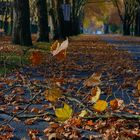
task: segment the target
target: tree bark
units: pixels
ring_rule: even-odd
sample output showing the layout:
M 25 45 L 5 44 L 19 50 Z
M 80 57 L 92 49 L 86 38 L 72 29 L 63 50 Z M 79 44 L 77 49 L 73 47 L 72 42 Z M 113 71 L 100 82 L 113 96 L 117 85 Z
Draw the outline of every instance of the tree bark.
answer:
M 11 19 L 10 26 L 10 30 L 9 35 L 12 35 L 13 27 L 13 4 L 11 2 L 10 15 Z
M 137 9 L 137 10 L 135 22 L 135 34 L 136 36 L 140 36 L 140 8 Z
M 109 25 L 110 24 L 106 23 L 104 25 L 104 32 L 105 34 L 109 34 Z
M 54 0 L 52 0 L 52 7 L 49 12 L 50 16 L 51 15 L 53 23 L 53 28 L 54 28 L 53 32 L 54 34 L 53 38 L 54 40 L 59 39 L 59 32 L 58 27 L 59 23 L 58 22 L 58 18 L 57 5 L 58 1 Z
M 13 10 L 14 14 L 12 15 L 14 15 L 13 19 L 14 21 L 13 25 L 12 40 L 13 43 L 16 44 L 28 46 L 31 46 L 32 44 L 31 38 L 30 25 L 30 17 L 29 4 L 29 0 L 14 0 L 14 12 Z
M 123 25 L 123 35 L 128 36 L 126 35 L 130 35 L 130 24 L 128 23 L 124 20 Z
M 80 18 L 78 17 L 74 17 L 72 25 L 72 30 L 73 28 L 72 33 L 72 35 L 76 35 L 80 34 Z
M 48 15 L 47 8 L 47 4 L 46 0 L 37 0 L 36 3 L 38 14 L 38 28 L 39 30 L 38 35 L 39 33 L 38 41 L 43 42 L 49 42 L 49 35 L 48 20 Z

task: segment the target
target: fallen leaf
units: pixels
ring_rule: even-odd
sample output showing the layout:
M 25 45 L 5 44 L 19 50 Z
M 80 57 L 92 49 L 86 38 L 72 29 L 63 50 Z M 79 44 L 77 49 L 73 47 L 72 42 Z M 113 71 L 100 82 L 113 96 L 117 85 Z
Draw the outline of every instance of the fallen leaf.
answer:
M 66 50 L 64 50 L 60 51 L 55 57 L 58 59 L 56 60 L 64 60 L 66 57 Z
M 90 76 L 92 77 L 90 77 L 86 80 L 85 80 L 83 84 L 84 84 L 84 86 L 90 87 L 94 86 L 98 86 L 101 82 L 100 77 L 101 79 L 101 74 L 97 73 L 94 73 Z
M 56 115 L 58 120 L 63 122 L 69 119 L 70 118 L 71 118 L 73 111 L 71 107 L 65 103 L 64 102 L 64 107 L 63 108 L 59 108 L 55 109 L 55 115 Z
M 98 100 L 93 106 L 94 109 L 98 112 L 103 112 L 105 109 L 106 111 L 106 109 L 108 105 L 108 103 L 106 101 L 102 100 Z
M 85 117 L 88 113 L 86 110 L 82 110 L 80 114 L 79 113 L 79 117 Z
M 88 120 L 86 124 L 89 126 L 94 126 L 95 125 L 93 121 L 91 120 L 89 120 L 89 122 Z
M 118 108 L 118 100 L 116 99 L 112 100 L 111 99 L 110 104 L 111 108 L 114 110 Z
M 139 92 L 140 90 L 140 80 L 138 80 L 137 83 L 137 88 Z
M 51 89 L 47 89 L 44 94 L 46 99 L 47 100 L 51 102 L 56 102 L 62 95 L 62 93 L 60 89 L 59 88 L 55 88 L 55 87 Z
M 37 120 L 33 118 L 34 119 L 27 119 L 23 122 L 27 125 L 31 125 Z
M 93 103 L 94 103 L 99 100 L 101 93 L 101 89 L 99 87 L 95 87 L 91 89 L 91 97 L 90 101 Z
M 56 50 L 59 45 L 59 43 L 57 39 L 51 46 L 51 51 L 52 51 Z
M 80 127 L 82 122 L 81 123 L 81 119 L 79 118 L 73 118 L 71 119 L 70 120 L 70 124 L 73 126 Z
M 52 52 L 53 56 L 58 55 L 61 51 L 62 53 L 64 49 L 65 51 L 68 47 L 69 42 L 68 41 L 68 37 L 66 40 L 61 43 L 61 45 L 58 45 L 57 48 L 53 51 Z
M 29 59 L 30 59 L 31 63 L 33 66 L 40 65 L 42 61 L 42 55 L 40 51 L 36 51 L 32 52 L 32 53 Z
M 33 113 L 37 113 L 35 114 L 39 113 L 39 109 L 34 107 L 31 109 L 32 114 Z

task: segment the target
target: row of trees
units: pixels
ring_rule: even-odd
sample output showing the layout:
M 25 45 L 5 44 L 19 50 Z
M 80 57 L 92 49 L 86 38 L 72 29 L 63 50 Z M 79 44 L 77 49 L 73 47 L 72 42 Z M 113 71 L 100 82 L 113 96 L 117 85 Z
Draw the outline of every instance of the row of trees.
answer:
M 33 20 L 32 16 L 36 14 L 36 21 L 38 25 L 38 41 L 49 41 L 49 35 L 48 16 L 50 16 L 52 20 L 53 27 L 54 39 L 61 38 L 65 38 L 66 36 L 75 35 L 79 34 L 81 30 L 83 21 L 83 12 L 84 6 L 88 1 L 88 3 L 103 2 L 111 2 L 117 9 L 119 15 L 122 22 L 123 28 L 123 34 L 126 35 L 134 34 L 135 35 L 140 36 L 140 0 L 99 0 L 101 1 L 93 0 L 0 0 L 0 14 L 6 15 L 4 17 L 5 26 L 6 24 L 9 16 L 10 18 L 11 24 L 12 42 L 15 44 L 25 45 L 28 46 L 32 45 L 31 35 L 30 28 L 30 24 Z M 4 7 L 5 3 L 9 4 L 5 6 Z M 2 8 L 5 7 L 7 8 Z
M 123 25 L 123 34 L 126 35 L 133 35 L 140 36 L 140 0 L 112 0 L 115 6 L 117 7 L 119 15 Z
M 83 11 L 83 7 L 85 4 L 86 0 L 36 0 L 0 0 L 0 4 L 10 3 L 10 6 L 6 6 L 10 9 L 11 13 L 10 15 L 12 30 L 12 42 L 15 44 L 25 45 L 28 46 L 32 45 L 30 28 L 31 16 L 31 11 L 32 13 L 36 12 L 38 27 L 38 41 L 49 41 L 49 32 L 48 19 L 48 15 L 51 16 L 52 20 L 53 27 L 54 33 L 54 38 L 65 38 L 66 36 L 75 35 L 80 33 L 80 27 L 81 13 Z M 4 13 L 3 14 L 8 11 L 5 9 L 3 9 Z M 34 9 L 31 9 L 33 5 Z M 6 14 L 9 15 L 9 13 Z

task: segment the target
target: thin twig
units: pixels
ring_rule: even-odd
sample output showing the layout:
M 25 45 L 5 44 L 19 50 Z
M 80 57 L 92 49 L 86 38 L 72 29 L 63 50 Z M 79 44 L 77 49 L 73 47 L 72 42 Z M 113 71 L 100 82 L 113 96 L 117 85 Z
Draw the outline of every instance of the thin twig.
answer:
M 15 118 L 26 111 L 32 104 L 35 98 L 41 94 L 43 92 L 41 91 L 39 92 L 33 96 L 31 100 L 30 99 L 29 104 L 27 104 L 25 108 L 21 111 L 13 115 L 9 120 L 5 122 L 0 124 L 0 126 L 5 125 L 9 123 Z

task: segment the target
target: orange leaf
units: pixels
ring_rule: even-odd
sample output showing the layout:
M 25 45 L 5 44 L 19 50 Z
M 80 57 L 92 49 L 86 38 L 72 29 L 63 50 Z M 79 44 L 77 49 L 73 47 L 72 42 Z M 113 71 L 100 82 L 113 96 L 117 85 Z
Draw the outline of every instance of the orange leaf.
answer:
M 55 83 L 60 83 L 60 84 L 65 82 L 64 78 L 54 78 L 51 80 Z
M 138 80 L 137 83 L 137 88 L 139 92 L 140 90 L 140 80 Z
M 73 126 L 77 126 L 77 127 L 81 126 L 81 119 L 79 118 L 73 118 L 70 120 L 70 124 Z
M 37 51 L 34 52 L 33 51 L 30 57 L 31 64 L 32 64 L 33 66 L 40 65 L 42 61 L 42 56 L 41 52 Z
M 51 128 L 57 129 L 59 126 L 59 124 L 57 123 L 53 123 L 52 125 L 51 123 Z
M 51 51 L 53 51 L 57 49 L 59 41 L 58 43 L 58 40 L 56 40 L 51 46 Z
M 111 100 L 110 103 L 111 108 L 114 110 L 118 108 L 118 103 L 117 99 L 113 99 L 115 100 Z
M 95 125 L 93 121 L 92 120 L 88 120 L 90 121 L 87 121 L 87 125 L 90 126 L 94 126 Z
M 94 109 L 98 112 L 103 112 L 105 109 L 106 111 L 106 109 L 108 105 L 106 101 L 102 100 L 98 100 L 93 106 Z
M 37 113 L 35 114 L 39 113 L 39 109 L 34 107 L 34 108 L 31 109 L 32 114 L 33 113 Z
M 58 59 L 56 60 L 64 60 L 66 57 L 66 50 L 64 50 L 60 51 L 55 57 Z

